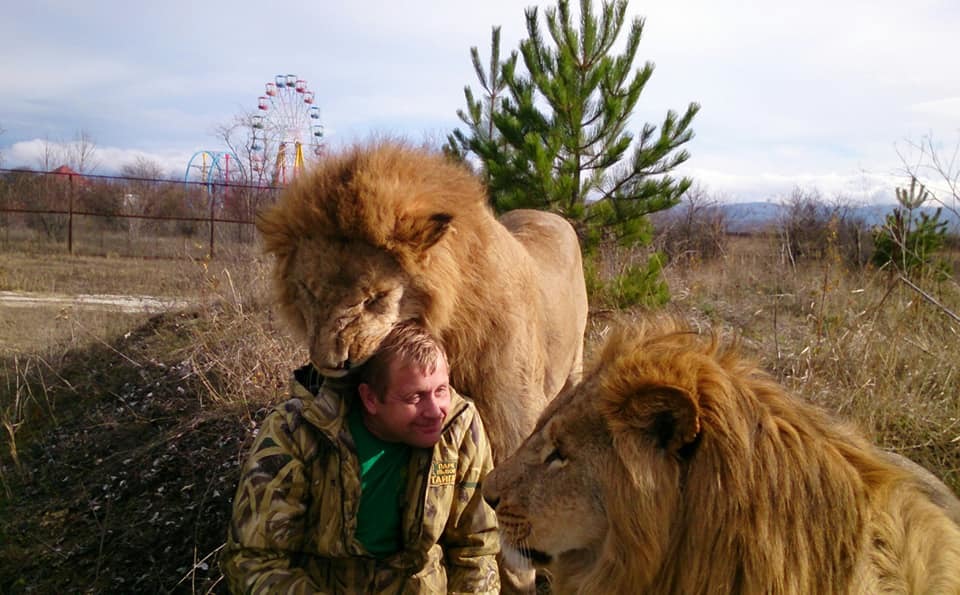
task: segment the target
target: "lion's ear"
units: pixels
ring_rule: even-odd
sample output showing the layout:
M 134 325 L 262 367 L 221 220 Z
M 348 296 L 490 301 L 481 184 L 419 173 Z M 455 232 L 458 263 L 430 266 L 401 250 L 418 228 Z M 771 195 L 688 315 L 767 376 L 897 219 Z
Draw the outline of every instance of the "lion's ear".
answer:
M 263 240 L 266 252 L 275 254 L 280 257 L 284 257 L 292 252 L 296 244 L 294 233 L 280 208 L 275 208 L 256 214 L 255 225 Z
M 395 229 L 395 241 L 408 247 L 419 253 L 423 253 L 439 241 L 448 230 L 453 219 L 452 214 L 437 212 L 428 216 L 412 215 L 400 218 Z
M 687 446 L 696 442 L 700 432 L 700 413 L 698 404 L 689 392 L 679 387 L 658 385 L 642 387 L 633 394 L 610 400 L 605 403 L 604 414 L 614 436 L 624 433 L 643 438 L 648 442 L 652 440 L 658 448 L 664 449 L 673 454 L 681 454 Z

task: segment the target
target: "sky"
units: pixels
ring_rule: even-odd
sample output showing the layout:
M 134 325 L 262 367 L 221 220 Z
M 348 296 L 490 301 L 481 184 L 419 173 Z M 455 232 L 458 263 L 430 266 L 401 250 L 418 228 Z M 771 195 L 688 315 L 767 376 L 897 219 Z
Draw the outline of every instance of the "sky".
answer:
M 159 164 L 169 175 L 182 175 L 195 151 L 225 149 L 216 129 L 257 106 L 257 99 L 276 74 L 296 73 L 314 91 L 330 149 L 382 134 L 439 142 L 460 123 L 455 112 L 464 106 L 464 85 L 480 91 L 468 54 L 475 45 L 485 61 L 489 55 L 491 27 L 502 26 L 501 52 L 515 51 L 526 34 L 524 8 L 555 6 L 555 1 L 380 0 L 281 2 L 163 0 L 159 2 L 33 0 L 6 4 L 0 28 L 0 167 L 42 167 L 44 150 L 85 134 L 96 143 L 96 173 L 110 175 L 140 157 Z M 640 99 L 629 128 L 638 133 L 645 122 L 660 126 L 668 110 L 683 113 L 692 101 L 702 106 L 692 125 L 696 137 L 686 146 L 692 156 L 677 173 L 691 177 L 709 194 L 723 201 L 782 200 L 797 188 L 852 202 L 893 202 L 894 187 L 905 184 L 904 166 L 922 158 L 914 146 L 929 137 L 947 153 L 960 140 L 960 85 L 955 56 L 960 55 L 960 3 L 955 0 L 808 0 L 800 3 L 775 0 L 631 0 L 627 15 L 646 19 L 635 67 L 651 61 L 656 68 Z

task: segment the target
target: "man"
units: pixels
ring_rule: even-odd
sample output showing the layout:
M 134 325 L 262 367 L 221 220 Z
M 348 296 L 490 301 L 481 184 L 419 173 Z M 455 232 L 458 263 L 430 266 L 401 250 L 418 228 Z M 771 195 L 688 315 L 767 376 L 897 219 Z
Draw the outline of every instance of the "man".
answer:
M 495 514 L 481 498 L 479 483 L 492 467 L 492 458 L 481 420 L 472 404 L 449 387 L 447 358 L 439 345 L 423 328 L 403 323 L 386 338 L 379 352 L 359 371 L 360 378 L 322 378 L 309 365 L 296 371 L 292 398 L 266 416 L 241 473 L 222 568 L 233 593 L 433 593 L 456 592 L 493 593 L 500 591 L 496 556 L 499 550 Z

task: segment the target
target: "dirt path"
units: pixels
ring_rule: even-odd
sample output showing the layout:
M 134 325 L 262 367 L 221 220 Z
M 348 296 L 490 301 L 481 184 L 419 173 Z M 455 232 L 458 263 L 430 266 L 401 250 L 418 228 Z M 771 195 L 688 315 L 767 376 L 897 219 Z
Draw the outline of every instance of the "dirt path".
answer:
M 26 308 L 34 308 L 40 306 L 72 306 L 84 308 L 117 311 L 128 313 L 154 313 L 185 308 L 191 305 L 190 301 L 181 299 L 149 296 L 114 295 L 99 295 L 95 294 L 75 295 L 35 293 L 25 292 L 0 291 L 0 306 Z

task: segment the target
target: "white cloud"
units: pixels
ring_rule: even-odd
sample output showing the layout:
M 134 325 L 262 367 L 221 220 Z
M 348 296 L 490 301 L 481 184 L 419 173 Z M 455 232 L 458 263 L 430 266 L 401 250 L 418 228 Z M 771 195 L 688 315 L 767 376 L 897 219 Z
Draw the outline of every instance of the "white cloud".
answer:
M 38 139 L 34 140 L 14 143 L 10 148 L 4 152 L 5 163 L 9 167 L 19 167 L 42 168 L 44 160 L 43 158 L 47 146 L 44 140 Z
M 960 123 L 960 96 L 921 102 L 913 104 L 908 107 L 910 111 L 922 114 L 927 114 L 938 117 L 949 118 Z
M 163 152 L 152 152 L 108 146 L 96 146 L 91 161 L 97 165 L 96 169 L 87 173 L 106 175 L 116 175 L 122 166 L 135 163 L 138 158 L 158 164 L 167 175 L 175 178 L 183 175 L 192 152 L 167 151 Z M 40 138 L 14 143 L 9 150 L 4 151 L 4 167 L 12 168 L 25 167 L 39 171 L 46 168 L 53 169 L 63 164 L 64 157 L 69 151 L 70 142 L 41 140 Z
M 780 201 L 786 198 L 796 189 L 820 192 L 825 200 L 840 200 L 858 204 L 894 202 L 893 188 L 903 180 L 889 174 L 821 172 L 810 172 L 788 175 L 772 172 L 741 173 L 695 168 L 688 168 L 685 173 L 727 202 Z

